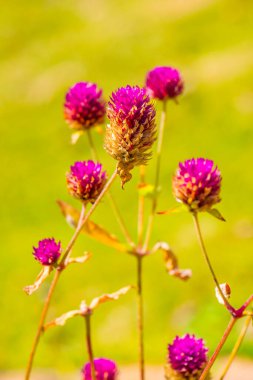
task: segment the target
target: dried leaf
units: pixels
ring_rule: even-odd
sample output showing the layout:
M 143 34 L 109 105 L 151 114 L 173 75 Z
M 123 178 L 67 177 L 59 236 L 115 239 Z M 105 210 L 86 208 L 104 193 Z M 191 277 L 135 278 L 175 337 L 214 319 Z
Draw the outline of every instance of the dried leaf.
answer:
M 224 283 L 219 285 L 223 294 L 226 299 L 229 299 L 231 295 L 231 289 L 228 283 Z M 219 303 L 223 305 L 224 305 L 224 301 L 222 297 L 218 288 L 217 286 L 215 289 L 215 291 L 216 297 Z
M 71 139 L 71 144 L 74 144 L 72 145 L 76 144 L 76 143 L 80 137 L 82 134 L 83 136 L 84 131 L 77 131 L 73 133 L 72 132 Z
M 26 286 L 22 289 L 29 295 L 30 295 L 35 292 L 39 288 L 49 275 L 50 273 L 53 269 L 51 266 L 44 266 L 37 277 L 34 283 L 34 284 Z
M 218 209 L 212 208 L 214 209 L 210 209 L 206 210 L 209 214 L 220 220 L 225 222 L 226 221 L 225 219 L 219 211 Z
M 123 252 L 127 252 L 127 247 L 118 241 L 116 237 L 107 231 L 102 227 L 89 220 L 88 220 L 83 227 L 82 232 L 88 235 L 92 238 L 106 245 L 114 248 L 119 251 Z M 72 227 L 76 227 L 79 219 L 80 214 L 78 210 L 73 207 L 65 202 L 59 200 L 57 202 L 62 212 L 65 217 L 68 224 Z
M 183 269 L 183 270 L 178 267 L 178 262 L 176 257 L 167 242 L 158 242 L 153 248 L 151 252 L 152 253 L 156 252 L 156 251 L 160 250 L 164 253 L 164 257 L 166 269 L 169 274 L 170 275 L 178 278 L 182 280 L 187 280 L 191 277 L 192 273 L 190 269 Z
M 67 265 L 70 264 L 77 263 L 81 263 L 81 264 L 85 262 L 91 257 L 91 253 L 86 252 L 82 255 L 84 256 L 79 257 L 69 258 L 67 264 Z
M 154 196 L 155 190 L 154 185 L 148 184 L 143 184 L 145 185 L 140 185 L 138 188 L 139 195 L 145 197 L 153 198 Z
M 56 326 L 61 326 L 65 325 L 65 324 L 67 320 L 77 316 L 82 315 L 80 310 L 73 310 L 66 313 L 65 313 L 59 317 L 45 325 L 43 329 L 44 331 L 51 327 Z
M 89 307 L 90 310 L 94 310 L 96 307 L 105 302 L 110 301 L 116 300 L 122 295 L 126 294 L 132 287 L 133 286 L 127 286 L 113 293 L 109 294 L 105 294 L 99 297 L 93 299 Z
M 156 213 L 160 215 L 165 215 L 175 213 L 184 212 L 182 211 L 187 211 L 187 210 L 186 206 L 182 204 L 182 205 L 177 206 L 167 210 L 163 211 L 160 211 Z

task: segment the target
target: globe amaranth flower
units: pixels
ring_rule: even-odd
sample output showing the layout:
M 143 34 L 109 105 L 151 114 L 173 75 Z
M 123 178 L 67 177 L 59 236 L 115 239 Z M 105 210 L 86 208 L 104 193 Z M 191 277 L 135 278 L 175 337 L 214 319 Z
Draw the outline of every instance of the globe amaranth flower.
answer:
M 186 334 L 182 337 L 178 337 L 178 336 L 174 339 L 173 343 L 168 345 L 168 363 L 166 367 L 166 378 L 172 380 L 181 380 L 185 379 L 190 380 L 196 380 L 198 379 L 206 364 L 208 359 L 207 355 L 208 351 L 203 340 L 202 339 L 198 339 L 193 335 Z
M 118 162 L 117 170 L 123 184 L 131 179 L 130 171 L 136 166 L 146 164 L 151 155 L 150 149 L 155 140 L 156 127 L 155 120 L 156 112 L 154 106 L 150 101 L 150 97 L 146 93 L 145 89 L 135 86 L 128 86 L 119 89 L 113 93 L 109 102 L 107 114 L 110 122 L 106 129 L 105 146 L 106 151 Z
M 189 207 L 189 210 L 193 212 L 209 210 L 216 203 L 220 202 L 221 176 L 220 172 L 212 160 L 201 158 L 194 158 L 178 164 L 180 165 L 173 179 L 173 192 L 176 198 L 180 202 L 182 202 Z
M 94 203 L 97 198 L 103 189 L 107 179 L 106 172 L 102 170 L 102 165 L 89 160 L 90 161 L 75 162 L 73 166 L 70 167 L 70 171 L 66 174 L 67 186 L 68 190 L 70 194 L 76 198 L 81 200 L 85 203 L 89 202 Z
M 164 66 L 156 67 L 148 72 L 146 79 L 146 89 L 151 98 L 156 98 L 160 100 L 172 99 L 175 98 L 183 92 L 184 86 L 180 73 L 177 69 L 170 67 Z
M 96 125 L 103 123 L 106 111 L 105 108 L 105 102 L 102 96 L 102 90 L 98 88 L 96 84 L 88 82 L 80 82 L 77 83 L 69 89 L 66 95 L 64 107 L 64 115 L 65 119 L 70 126 L 72 128 L 76 130 L 85 130 L 90 128 Z
M 59 241 L 57 244 L 54 238 L 48 238 L 42 240 L 38 242 L 38 247 L 33 247 L 33 254 L 36 260 L 37 260 L 43 265 L 50 265 L 55 264 L 60 256 L 61 252 L 61 244 Z
M 95 372 L 96 376 L 96 380 L 116 380 L 118 375 L 118 370 L 116 365 L 114 361 L 108 359 L 102 358 L 97 358 L 99 359 L 94 359 Z M 86 363 L 88 364 L 85 364 L 82 370 L 83 378 L 83 380 L 92 380 L 90 363 Z

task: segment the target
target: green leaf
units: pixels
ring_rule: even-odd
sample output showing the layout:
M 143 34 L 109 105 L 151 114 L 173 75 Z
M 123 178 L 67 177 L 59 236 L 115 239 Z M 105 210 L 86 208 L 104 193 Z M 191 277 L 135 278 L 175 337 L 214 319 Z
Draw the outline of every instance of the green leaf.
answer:
M 112 234 L 99 225 L 95 223 L 90 220 L 88 220 L 83 227 L 82 232 L 94 239 L 121 252 L 127 252 L 127 247 L 124 245 Z M 72 227 L 76 227 L 80 216 L 80 212 L 76 209 L 67 203 L 60 200 L 57 202 L 68 224 Z
M 218 219 L 225 222 L 226 221 L 225 219 L 219 211 L 220 210 L 214 209 L 211 209 L 207 210 L 208 213 Z

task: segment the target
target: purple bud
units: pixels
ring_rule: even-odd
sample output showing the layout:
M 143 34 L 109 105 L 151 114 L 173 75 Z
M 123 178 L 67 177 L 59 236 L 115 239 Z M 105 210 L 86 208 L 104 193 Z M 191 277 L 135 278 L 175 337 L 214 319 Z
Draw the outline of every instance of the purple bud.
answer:
M 70 194 L 76 198 L 81 200 L 87 203 L 89 202 L 94 203 L 97 198 L 103 189 L 107 179 L 106 172 L 102 170 L 102 166 L 100 163 L 96 163 L 92 161 L 85 161 L 81 162 L 75 162 L 73 166 L 70 167 L 70 172 L 68 172 L 66 176 L 67 182 L 67 187 Z
M 38 247 L 33 247 L 33 254 L 36 260 L 37 260 L 43 265 L 50 265 L 55 264 L 60 256 L 61 252 L 61 244 L 59 241 L 57 244 L 54 238 L 47 238 L 49 239 L 44 239 L 38 242 Z
M 221 174 L 217 167 L 215 167 L 213 161 L 208 159 L 200 158 L 194 159 L 194 158 L 178 164 L 179 166 L 173 179 L 173 191 L 177 200 L 187 205 L 191 211 L 204 211 L 209 209 L 216 203 L 220 202 Z
M 152 98 L 156 98 L 160 100 L 171 99 L 175 98 L 182 93 L 184 86 L 180 73 L 177 69 L 171 68 L 172 67 L 160 66 L 162 67 L 157 67 L 148 72 L 146 79 L 146 88 L 147 92 Z
M 105 115 L 105 102 L 102 97 L 102 90 L 98 89 L 97 85 L 89 82 L 80 82 L 77 83 L 69 89 L 66 95 L 64 107 L 64 115 L 65 119 L 71 128 L 78 130 L 85 130 L 90 128 L 96 125 L 103 123 Z
M 189 379 L 196 380 L 198 379 L 206 364 L 208 359 L 207 355 L 208 351 L 203 340 L 204 339 L 198 339 L 193 335 L 186 334 L 182 337 L 178 337 L 178 336 L 174 339 L 173 343 L 168 345 L 168 355 L 167 378 L 184 379 Z
M 95 372 L 96 376 L 96 380 L 116 380 L 118 375 L 118 370 L 116 365 L 114 361 L 108 359 L 102 358 L 97 358 L 99 359 L 94 359 Z M 92 380 L 90 363 L 86 363 L 88 364 L 85 364 L 82 370 L 83 378 L 83 380 Z

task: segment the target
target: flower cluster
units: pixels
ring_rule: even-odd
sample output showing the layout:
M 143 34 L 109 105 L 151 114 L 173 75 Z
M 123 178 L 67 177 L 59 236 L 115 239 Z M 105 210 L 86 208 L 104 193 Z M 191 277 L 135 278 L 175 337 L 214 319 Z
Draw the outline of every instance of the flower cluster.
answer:
M 105 110 L 105 102 L 102 97 L 102 90 L 98 89 L 97 85 L 89 82 L 79 82 L 70 88 L 66 95 L 64 107 L 64 116 L 71 128 L 78 130 L 85 130 L 90 128 L 98 124 L 103 123 L 106 111 Z
M 213 161 L 208 159 L 200 158 L 194 159 L 194 158 L 179 164 L 179 167 L 173 179 L 173 191 L 175 196 L 178 201 L 183 203 L 188 206 L 189 210 L 193 212 L 200 211 L 204 211 L 212 208 L 213 205 L 220 202 L 221 174 L 217 167 L 215 167 Z
M 203 339 L 198 339 L 193 335 L 186 334 L 186 335 L 182 337 L 178 337 L 178 336 L 174 339 L 173 343 L 168 346 L 168 364 L 166 367 L 166 378 L 172 380 L 179 380 L 188 379 L 195 380 L 199 379 L 201 373 L 207 362 L 207 354 L 208 350 L 205 346 Z
M 56 243 L 56 241 L 52 238 L 48 238 L 42 240 L 38 242 L 38 247 L 33 247 L 33 254 L 36 260 L 40 262 L 41 264 L 46 266 L 55 264 L 60 256 L 61 252 L 61 244 L 60 242 Z
M 162 67 L 157 67 L 148 72 L 146 79 L 146 86 L 147 92 L 152 98 L 156 98 L 160 100 L 172 99 L 177 97 L 182 93 L 184 86 L 180 73 L 177 69 L 171 68 L 172 67 L 160 66 Z
M 102 165 L 89 160 L 90 161 L 75 162 L 73 166 L 70 167 L 70 172 L 67 173 L 66 177 L 67 183 L 67 187 L 70 194 L 76 198 L 79 199 L 85 203 L 89 202 L 94 203 L 97 198 L 103 189 L 107 179 L 106 172 L 102 170 Z
M 99 358 L 94 360 L 94 361 L 96 380 L 115 380 L 117 379 L 118 371 L 117 367 L 114 361 L 107 359 L 103 358 Z M 83 378 L 83 380 L 92 380 L 91 370 L 91 366 L 90 363 L 86 363 L 82 370 Z
M 112 157 L 118 161 L 118 173 L 122 181 L 122 185 L 131 179 L 130 171 L 137 165 L 145 165 L 151 156 L 150 149 L 155 140 L 156 127 L 155 120 L 156 112 L 154 106 L 150 101 L 150 99 L 145 90 L 136 86 L 127 86 L 117 90 L 111 97 L 108 108 L 108 116 L 110 123 L 107 127 L 105 142 L 105 149 Z

